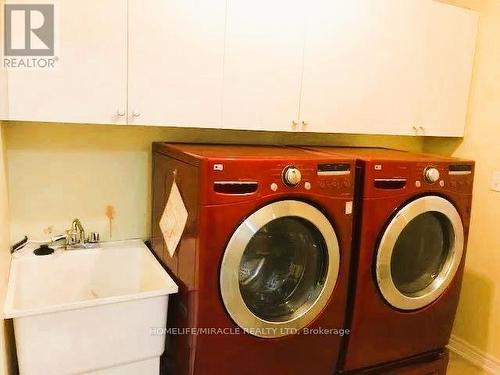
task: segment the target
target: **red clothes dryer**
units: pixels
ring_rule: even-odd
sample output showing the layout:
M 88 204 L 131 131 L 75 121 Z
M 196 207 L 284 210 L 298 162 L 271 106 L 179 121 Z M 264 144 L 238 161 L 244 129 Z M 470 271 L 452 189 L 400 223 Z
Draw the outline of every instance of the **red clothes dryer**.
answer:
M 169 337 L 167 358 L 174 374 L 270 374 L 332 374 L 336 369 L 343 334 L 351 250 L 353 185 L 355 164 L 352 158 L 323 155 L 295 148 L 173 144 L 155 143 L 153 147 L 154 174 L 153 193 L 152 244 L 154 251 L 179 284 L 179 293 L 171 300 L 168 328 L 176 328 Z M 174 255 L 168 253 L 159 223 L 175 180 L 188 213 L 187 225 Z
M 357 158 L 358 180 L 357 205 L 360 210 L 356 225 L 356 243 L 353 253 L 353 278 L 350 311 L 348 315 L 348 326 L 351 331 L 346 343 L 341 366 L 346 373 L 357 370 L 445 348 L 449 340 L 459 297 L 465 257 L 465 250 L 470 217 L 474 164 L 470 161 L 382 149 L 358 148 L 315 148 L 318 152 L 340 154 Z

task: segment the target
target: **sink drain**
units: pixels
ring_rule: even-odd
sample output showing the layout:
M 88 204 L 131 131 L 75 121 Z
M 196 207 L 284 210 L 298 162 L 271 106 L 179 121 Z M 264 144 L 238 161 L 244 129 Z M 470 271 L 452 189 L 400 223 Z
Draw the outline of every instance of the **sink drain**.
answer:
M 51 248 L 47 245 L 41 245 L 40 247 L 34 250 L 34 254 L 37 255 L 41 256 L 45 255 L 49 255 L 53 253 L 54 253 L 54 249 Z

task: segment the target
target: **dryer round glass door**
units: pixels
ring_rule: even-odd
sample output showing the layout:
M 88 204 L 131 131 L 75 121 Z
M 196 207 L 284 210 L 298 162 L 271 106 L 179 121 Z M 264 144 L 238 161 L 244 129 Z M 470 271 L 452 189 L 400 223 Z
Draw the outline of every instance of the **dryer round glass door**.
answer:
M 233 320 L 247 332 L 260 337 L 277 337 L 292 334 L 309 324 L 323 309 L 328 302 L 337 280 L 340 260 L 339 247 L 336 234 L 329 220 L 316 208 L 306 203 L 293 200 L 286 200 L 269 204 L 250 215 L 236 230 L 229 242 L 225 251 L 220 272 L 220 284 L 222 297 L 226 308 Z
M 451 203 L 443 198 L 435 196 L 426 196 L 417 199 L 404 206 L 389 223 L 382 237 L 377 254 L 376 273 L 378 285 L 383 296 L 394 307 L 405 310 L 414 310 L 425 306 L 436 300 L 453 280 L 462 259 L 464 244 L 464 232 L 459 213 Z

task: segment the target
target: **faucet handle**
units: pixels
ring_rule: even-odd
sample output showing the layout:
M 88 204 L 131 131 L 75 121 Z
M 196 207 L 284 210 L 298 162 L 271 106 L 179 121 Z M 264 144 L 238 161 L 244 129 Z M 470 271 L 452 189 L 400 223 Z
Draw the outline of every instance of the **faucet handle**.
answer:
M 77 231 L 75 230 L 67 230 L 66 233 L 66 244 L 71 246 L 74 245 L 78 244 L 80 241 L 80 237 Z
M 88 243 L 94 243 L 94 244 L 99 242 L 100 238 L 99 232 L 91 232 L 89 236 L 88 237 Z

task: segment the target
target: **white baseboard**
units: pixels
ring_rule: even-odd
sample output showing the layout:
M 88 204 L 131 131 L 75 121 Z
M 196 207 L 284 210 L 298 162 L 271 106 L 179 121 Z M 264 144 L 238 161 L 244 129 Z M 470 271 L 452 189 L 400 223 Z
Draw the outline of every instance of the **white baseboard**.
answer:
M 449 344 L 448 343 L 448 348 L 471 363 L 485 371 L 491 374 L 500 375 L 500 360 L 474 346 L 469 343 L 463 339 L 452 334 Z

